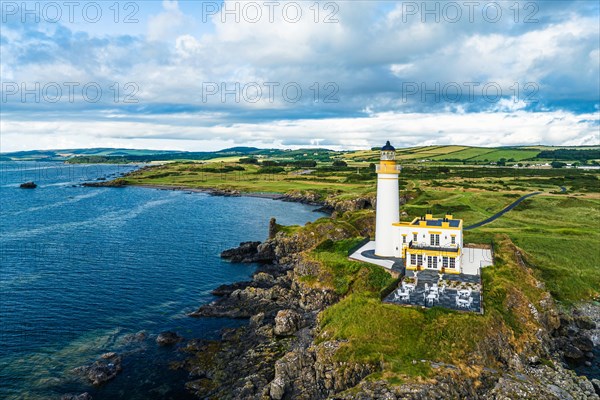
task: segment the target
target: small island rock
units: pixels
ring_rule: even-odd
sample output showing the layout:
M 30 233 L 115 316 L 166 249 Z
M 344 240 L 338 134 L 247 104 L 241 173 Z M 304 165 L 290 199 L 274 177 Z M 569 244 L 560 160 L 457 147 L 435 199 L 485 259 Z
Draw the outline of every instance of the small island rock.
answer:
M 20 188 L 27 189 L 33 189 L 37 188 L 37 184 L 36 184 L 33 182 L 27 182 L 20 185 Z

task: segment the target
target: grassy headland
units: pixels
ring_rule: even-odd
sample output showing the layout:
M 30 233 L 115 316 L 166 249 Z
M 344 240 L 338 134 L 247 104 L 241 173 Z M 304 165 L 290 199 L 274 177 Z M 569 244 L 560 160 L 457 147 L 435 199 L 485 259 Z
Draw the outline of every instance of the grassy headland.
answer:
M 535 315 L 545 313 L 547 290 L 563 307 L 600 298 L 600 249 L 597 245 L 600 240 L 600 184 L 598 171 L 565 168 L 527 167 L 512 168 L 489 165 L 489 160 L 510 157 L 521 162 L 549 149 L 483 149 L 445 146 L 400 150 L 399 157 L 404 168 L 400 176 L 403 218 L 407 220 L 431 211 L 435 214 L 450 212 L 470 225 L 490 217 L 524 194 L 541 191 L 493 222 L 465 233 L 465 242 L 495 243 L 495 266 L 482 270 L 485 315 L 458 312 L 438 308 L 426 309 L 407 308 L 381 303 L 381 296 L 396 280 L 378 266 L 348 260 L 347 251 L 365 235 L 372 234 L 374 211 L 368 207 L 338 211 L 335 219 L 325 218 L 302 227 L 279 227 L 287 236 L 302 235 L 309 237 L 318 245 L 302 254 L 305 270 L 299 281 L 306 285 L 331 289 L 343 299 L 320 314 L 318 341 L 341 339 L 344 343 L 336 355 L 339 361 L 359 361 L 380 365 L 382 369 L 371 378 L 384 378 L 392 382 L 431 376 L 433 363 L 448 363 L 459 367 L 463 373 L 477 376 L 482 365 L 494 368 L 498 355 L 489 353 L 489 349 L 506 347 L 518 352 L 526 350 L 542 325 Z M 121 178 L 123 184 L 235 190 L 244 193 L 302 193 L 336 205 L 360 198 L 374 198 L 377 178 L 371 164 L 377 160 L 377 151 L 341 153 L 326 161 L 302 154 L 303 159 L 274 157 L 221 159 L 217 162 L 178 162 L 148 167 Z M 356 239 L 335 240 L 335 232 L 344 232 L 344 236 Z M 441 161 L 464 156 L 463 162 Z M 487 165 L 477 164 L 481 158 L 488 160 Z M 426 158 L 432 162 L 420 162 Z

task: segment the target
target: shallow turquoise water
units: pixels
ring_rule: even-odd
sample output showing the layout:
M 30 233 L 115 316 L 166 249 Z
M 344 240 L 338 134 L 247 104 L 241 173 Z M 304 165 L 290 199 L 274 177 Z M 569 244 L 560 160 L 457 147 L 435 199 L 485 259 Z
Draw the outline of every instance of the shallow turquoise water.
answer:
M 168 363 L 178 356 L 176 351 L 156 347 L 154 342 L 155 335 L 169 328 L 187 337 L 217 338 L 221 328 L 235 326 L 245 322 L 220 319 L 195 319 L 187 317 L 186 313 L 213 299 L 209 291 L 221 284 L 247 279 L 254 269 L 252 265 L 233 265 L 218 258 L 221 251 L 245 240 L 264 240 L 267 234 L 269 217 L 274 216 L 282 224 L 303 224 L 324 215 L 312 211 L 313 207 L 259 198 L 239 197 L 214 197 L 202 194 L 139 188 L 86 188 L 72 186 L 101 177 L 110 177 L 133 168 L 128 166 L 67 166 L 56 163 L 0 163 L 0 398 L 52 398 L 66 392 L 89 392 L 97 399 L 138 399 L 187 398 L 183 386 L 185 374 L 167 370 Z M 91 387 L 71 372 L 72 368 L 92 362 L 107 350 L 125 353 L 124 370 L 115 380 L 99 388 Z M 127 335 L 145 330 L 149 338 L 141 343 L 127 343 Z M 19 189 L 18 184 L 32 180 L 40 185 L 36 190 Z

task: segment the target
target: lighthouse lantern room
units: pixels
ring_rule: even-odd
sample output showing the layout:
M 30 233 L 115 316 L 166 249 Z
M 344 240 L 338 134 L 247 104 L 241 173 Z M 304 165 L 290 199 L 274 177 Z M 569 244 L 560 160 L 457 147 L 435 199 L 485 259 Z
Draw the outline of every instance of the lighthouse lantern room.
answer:
M 399 222 L 399 195 L 398 176 L 401 168 L 396 164 L 395 149 L 388 140 L 385 145 L 381 148 L 380 163 L 376 166 L 377 178 L 376 222 L 375 245 L 375 255 L 382 257 L 393 257 L 397 252 L 394 246 L 393 224 Z

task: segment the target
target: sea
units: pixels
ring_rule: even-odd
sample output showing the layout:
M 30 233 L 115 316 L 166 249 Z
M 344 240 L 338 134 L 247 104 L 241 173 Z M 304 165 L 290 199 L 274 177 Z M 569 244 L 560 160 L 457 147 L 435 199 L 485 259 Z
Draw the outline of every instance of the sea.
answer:
M 174 347 L 158 347 L 154 341 L 160 332 L 172 330 L 187 338 L 218 339 L 223 329 L 239 326 L 247 321 L 216 318 L 190 318 L 186 314 L 215 299 L 210 291 L 222 284 L 249 279 L 257 265 L 232 264 L 218 257 L 221 251 L 249 240 L 266 240 L 270 217 L 285 225 L 302 224 L 324 216 L 311 206 L 255 197 L 219 197 L 201 193 L 134 187 L 117 188 L 99 187 L 81 187 L 82 183 L 114 178 L 140 167 L 132 165 L 70 165 L 53 162 L 0 162 L 0 399 L 59 399 L 63 394 L 88 392 L 95 399 L 189 399 L 184 385 L 188 377 L 186 372 L 169 368 L 172 362 L 185 356 Z M 113 351 L 123 355 L 123 370 L 113 381 L 95 388 L 72 369 L 94 362 L 104 353 Z M 36 189 L 22 189 L 18 186 L 29 180 L 39 185 Z M 131 340 L 140 331 L 146 336 L 144 340 Z

